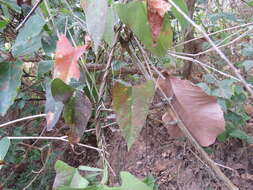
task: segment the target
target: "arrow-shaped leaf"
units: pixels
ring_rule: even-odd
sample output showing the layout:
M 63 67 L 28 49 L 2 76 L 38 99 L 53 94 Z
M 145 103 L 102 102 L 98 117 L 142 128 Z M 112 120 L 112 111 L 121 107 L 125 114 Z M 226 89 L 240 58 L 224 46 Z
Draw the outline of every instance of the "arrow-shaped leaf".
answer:
M 131 86 L 127 86 L 119 82 L 114 85 L 113 92 L 113 108 L 116 113 L 116 117 L 117 121 L 120 126 L 123 135 L 127 142 L 129 150 L 138 136 L 145 122 L 148 113 L 148 109 L 151 102 L 153 98 L 155 90 L 154 85 L 152 81 L 148 81 L 140 85 L 132 87 Z

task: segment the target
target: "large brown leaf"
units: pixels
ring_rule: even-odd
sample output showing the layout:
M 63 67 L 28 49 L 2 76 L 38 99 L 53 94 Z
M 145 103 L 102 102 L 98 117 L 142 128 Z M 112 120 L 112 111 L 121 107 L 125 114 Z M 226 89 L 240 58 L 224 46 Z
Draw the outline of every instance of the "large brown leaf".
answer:
M 218 104 L 216 98 L 208 95 L 199 87 L 186 80 L 182 80 L 176 77 L 169 76 L 164 80 L 160 78 L 158 82 L 160 87 L 163 91 L 168 97 L 172 97 L 172 104 L 175 110 L 184 124 L 188 129 L 195 139 L 203 146 L 208 146 L 214 143 L 217 136 L 225 130 L 225 123 L 222 110 Z M 172 132 L 172 135 L 175 134 L 179 135 L 177 126 L 174 126 L 175 131 Z M 169 120 L 168 116 L 164 115 L 164 122 Z M 170 130 L 173 130 L 173 127 L 170 127 Z

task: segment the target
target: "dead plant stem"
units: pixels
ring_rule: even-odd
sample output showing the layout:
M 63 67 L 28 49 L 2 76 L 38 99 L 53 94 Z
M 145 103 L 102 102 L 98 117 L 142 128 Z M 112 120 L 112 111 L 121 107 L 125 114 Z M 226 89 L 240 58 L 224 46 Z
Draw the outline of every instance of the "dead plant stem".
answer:
M 241 81 L 242 83 L 245 87 L 249 93 L 252 98 L 253 98 L 253 91 L 249 84 L 246 81 L 242 76 L 239 71 L 234 65 L 225 55 L 215 44 L 211 39 L 209 36 L 205 31 L 205 30 L 201 28 L 202 27 L 198 25 L 191 19 L 179 8 L 177 4 L 176 4 L 171 0 L 169 0 L 169 2 L 172 6 L 176 8 L 179 13 L 192 25 L 204 35 L 204 36 L 214 49 L 227 64 L 230 68 Z

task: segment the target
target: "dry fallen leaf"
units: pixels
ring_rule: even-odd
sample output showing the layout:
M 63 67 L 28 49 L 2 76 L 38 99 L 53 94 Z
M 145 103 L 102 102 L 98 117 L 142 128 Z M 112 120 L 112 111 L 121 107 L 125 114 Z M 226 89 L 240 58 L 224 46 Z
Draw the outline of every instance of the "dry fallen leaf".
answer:
M 171 102 L 174 108 L 182 121 L 189 131 L 198 142 L 203 146 L 208 146 L 214 143 L 217 136 L 225 130 L 225 122 L 224 118 L 223 113 L 215 97 L 207 95 L 201 88 L 193 84 L 187 80 L 182 80 L 176 77 L 169 76 L 164 80 L 160 78 L 158 82 L 161 89 L 163 90 L 167 97 L 173 97 Z M 178 134 L 178 130 L 174 125 L 175 132 L 172 127 L 170 130 L 173 130 L 172 134 Z M 166 114 L 163 119 L 166 121 Z
M 154 42 L 156 42 L 161 31 L 163 26 L 163 22 L 165 13 L 171 8 L 171 5 L 167 2 L 164 0 L 147 0 L 148 10 L 148 20 L 151 27 L 152 37 Z

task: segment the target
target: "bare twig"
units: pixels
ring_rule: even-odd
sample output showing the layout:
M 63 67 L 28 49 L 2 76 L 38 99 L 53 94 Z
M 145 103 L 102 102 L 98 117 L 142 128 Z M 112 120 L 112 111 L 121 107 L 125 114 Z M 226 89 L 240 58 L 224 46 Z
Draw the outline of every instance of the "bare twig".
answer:
M 107 128 L 113 126 L 113 125 L 117 125 L 117 122 L 112 122 L 112 123 L 102 126 L 101 129 Z M 94 128 L 93 129 L 89 129 L 85 130 L 85 133 L 95 131 L 97 130 Z
M 26 137 L 6 137 L 10 140 L 27 140 L 31 139 L 40 140 L 61 140 L 59 141 L 70 142 L 66 139 L 67 137 L 68 136 L 56 137 L 33 137 L 30 136 Z M 105 152 L 104 150 L 91 146 L 80 143 L 77 143 L 77 145 L 87 148 L 95 150 L 99 152 Z
M 246 81 L 242 76 L 239 71 L 233 64 L 225 55 L 215 44 L 208 35 L 205 31 L 204 29 L 203 29 L 188 17 L 172 0 L 169 0 L 170 4 L 177 9 L 177 10 L 187 21 L 201 32 L 211 45 L 216 51 L 220 56 L 227 64 L 230 68 L 241 81 L 242 83 L 245 87 L 249 93 L 252 98 L 253 96 L 253 91 L 249 84 Z
M 108 60 L 106 66 L 106 67 L 104 71 L 105 71 L 103 75 L 102 81 L 99 91 L 99 101 L 100 101 L 103 95 L 105 86 L 106 84 L 106 80 L 108 75 L 110 71 L 111 64 L 113 59 L 113 57 L 116 47 L 116 45 L 118 41 L 120 34 L 120 29 L 119 29 L 115 36 L 112 49 L 111 49 Z
M 239 82 L 241 82 L 241 80 L 231 75 L 221 71 L 202 62 L 196 59 L 189 57 L 178 55 L 170 53 L 168 54 L 171 56 L 176 57 L 176 58 L 185 60 L 193 62 L 198 64 L 202 66 L 203 67 L 205 67 L 214 71 L 220 74 L 233 79 Z
M 251 29 L 249 30 L 248 30 L 239 36 L 234 39 L 235 40 L 231 40 L 229 43 L 222 45 L 216 47 L 220 48 L 218 49 L 226 47 L 234 43 L 244 37 L 248 35 L 252 32 L 252 29 Z M 212 51 L 216 49 L 213 48 L 210 48 L 202 52 L 196 53 L 198 54 L 193 54 L 193 56 L 198 56 Z M 219 45 L 218 43 L 217 45 Z
M 251 23 L 248 23 L 240 25 L 235 26 L 228 28 L 223 29 L 215 32 L 209 33 L 208 36 L 211 36 L 219 33 L 224 32 L 235 29 L 245 27 L 252 25 L 253 25 L 253 22 L 249 22 Z M 172 46 L 175 48 L 179 46 L 183 45 L 196 40 L 200 39 L 204 37 L 204 35 L 201 36 L 187 41 L 184 41 L 184 42 L 174 45 L 176 46 Z
M 26 16 L 22 22 L 20 23 L 16 29 L 16 31 L 19 31 L 22 26 L 23 28 L 23 26 L 35 11 L 40 4 L 43 0 L 38 0 L 35 4 L 31 10 Z
M 37 118 L 44 117 L 46 117 L 46 114 L 39 114 L 37 115 L 29 116 L 15 120 L 5 123 L 0 125 L 0 128 L 13 124 L 19 122 L 26 120 Z

